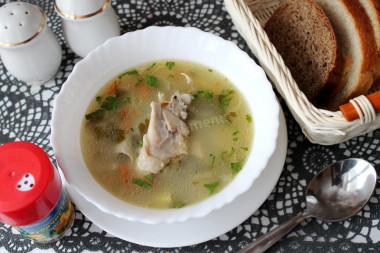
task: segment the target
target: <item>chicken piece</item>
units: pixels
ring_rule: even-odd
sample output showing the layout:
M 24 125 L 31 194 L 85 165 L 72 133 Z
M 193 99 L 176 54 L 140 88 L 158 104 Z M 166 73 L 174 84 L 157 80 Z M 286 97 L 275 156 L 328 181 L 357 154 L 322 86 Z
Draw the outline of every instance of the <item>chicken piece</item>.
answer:
M 151 103 L 151 117 L 147 133 L 143 137 L 143 146 L 137 159 L 137 167 L 142 170 L 152 173 L 157 173 L 165 167 L 171 160 L 171 159 L 183 154 L 187 154 L 187 137 L 190 131 L 185 121 L 187 117 L 186 109 L 191 102 L 191 96 L 188 94 L 174 94 L 169 102 L 158 103 L 154 102 Z

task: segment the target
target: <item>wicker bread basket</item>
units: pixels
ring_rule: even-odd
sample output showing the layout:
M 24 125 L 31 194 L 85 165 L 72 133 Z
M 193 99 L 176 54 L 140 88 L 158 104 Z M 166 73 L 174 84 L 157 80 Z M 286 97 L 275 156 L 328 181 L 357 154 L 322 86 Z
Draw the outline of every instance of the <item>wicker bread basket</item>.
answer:
M 255 56 L 259 59 L 261 65 L 270 79 L 272 80 L 276 88 L 284 99 L 294 117 L 301 127 L 304 134 L 311 142 L 326 145 L 336 144 L 371 131 L 380 127 L 380 113 L 376 114 L 371 104 L 367 110 L 360 114 L 360 119 L 349 122 L 347 122 L 340 111 L 334 112 L 319 109 L 312 105 L 301 90 L 300 91 L 289 70 L 285 65 L 283 60 L 269 40 L 267 35 L 262 27 L 276 9 L 285 0 L 225 0 L 225 5 L 238 31 L 245 40 Z M 366 97 L 360 96 L 361 99 Z M 355 103 L 356 100 L 351 103 Z

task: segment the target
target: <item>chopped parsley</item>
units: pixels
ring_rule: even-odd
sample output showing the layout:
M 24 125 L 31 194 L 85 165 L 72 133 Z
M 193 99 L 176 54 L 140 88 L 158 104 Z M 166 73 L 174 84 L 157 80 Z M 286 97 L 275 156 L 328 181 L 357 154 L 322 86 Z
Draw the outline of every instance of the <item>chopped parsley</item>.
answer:
M 143 145 L 143 141 L 142 140 L 138 140 L 137 142 L 137 146 L 142 147 Z
M 147 84 L 153 87 L 158 87 L 159 82 L 158 81 L 157 77 L 150 75 L 146 75 L 145 82 Z
M 153 178 L 152 174 L 149 174 L 143 177 L 145 178 L 151 182 L 153 182 Z
M 218 106 L 223 112 L 227 112 L 226 111 L 232 99 L 232 97 L 228 97 L 235 92 L 233 91 L 235 90 L 222 90 L 221 96 L 220 94 L 218 97 L 218 102 L 219 102 Z
M 240 148 L 246 151 L 248 151 L 248 147 L 242 147 Z
M 230 152 L 228 153 L 227 157 L 231 157 L 235 152 L 235 148 L 233 147 L 232 147 Z
M 133 132 L 134 132 L 134 128 L 130 128 L 130 131 Z
M 114 112 L 122 106 L 122 104 L 126 103 L 130 103 L 130 98 L 128 97 L 124 97 L 109 96 L 107 97 L 103 100 L 101 96 L 97 96 L 96 98 L 96 102 L 100 105 L 100 109 L 86 115 L 85 116 L 86 120 L 93 122 L 99 121 L 103 119 L 106 111 Z M 117 93 L 122 93 L 122 91 L 121 91 Z
M 137 178 L 133 178 L 132 180 L 132 184 L 133 183 L 137 185 L 146 189 L 151 189 L 152 187 L 152 185 L 145 181 L 141 179 Z
M 96 98 L 96 102 L 100 105 L 102 100 L 102 97 L 101 96 L 97 96 Z
M 238 163 L 231 163 L 231 168 L 233 175 L 236 175 L 242 168 L 242 166 L 241 162 L 236 162 Z
M 108 111 L 116 111 L 122 104 L 130 101 L 129 98 L 121 99 L 116 98 L 118 97 L 112 96 L 107 96 L 103 102 L 102 101 L 101 107 L 103 110 Z
M 213 72 L 213 70 L 212 69 L 208 69 L 209 72 Z
M 222 90 L 222 91 L 221 95 L 224 96 L 228 96 L 234 93 L 235 91 L 230 89 L 228 90 Z
M 213 93 L 211 91 L 207 90 L 198 90 L 196 94 L 193 95 L 192 104 L 196 103 L 199 98 L 206 98 L 207 102 L 210 102 L 213 97 Z
M 183 207 L 186 205 L 183 203 L 175 203 L 177 204 L 173 204 L 169 207 L 173 209 L 178 209 Z
M 246 117 L 247 122 L 250 123 L 252 122 L 252 118 L 250 114 L 247 114 Z
M 135 70 L 130 70 L 123 73 L 118 76 L 118 77 L 120 80 L 123 76 L 128 75 L 138 75 L 138 71 L 134 69 Z
M 143 78 L 142 77 L 138 77 L 137 81 L 136 82 L 135 87 L 137 87 L 143 80 Z
M 231 128 L 236 131 L 238 131 L 237 127 L 233 126 L 233 125 L 226 121 L 225 124 L 227 126 Z
M 234 140 L 235 142 L 239 140 L 238 138 L 233 138 L 233 142 Z
M 215 162 L 216 157 L 215 156 L 214 154 L 210 154 L 209 157 L 211 157 L 211 165 L 213 166 Z
M 148 71 L 153 68 L 156 64 L 157 63 L 153 63 L 148 69 L 147 67 L 147 71 Z
M 86 115 L 85 116 L 86 120 L 91 121 L 89 122 L 94 122 L 99 121 L 103 119 L 105 114 L 105 111 L 101 109 L 99 109 L 95 111 Z
M 211 184 L 204 184 L 204 188 L 205 187 L 210 191 L 210 195 L 214 193 L 217 187 L 218 187 L 220 183 L 221 182 L 217 181 Z
M 235 131 L 232 135 L 234 136 L 240 133 L 238 132 L 240 131 Z
M 166 67 L 170 70 L 175 66 L 175 62 L 166 62 Z

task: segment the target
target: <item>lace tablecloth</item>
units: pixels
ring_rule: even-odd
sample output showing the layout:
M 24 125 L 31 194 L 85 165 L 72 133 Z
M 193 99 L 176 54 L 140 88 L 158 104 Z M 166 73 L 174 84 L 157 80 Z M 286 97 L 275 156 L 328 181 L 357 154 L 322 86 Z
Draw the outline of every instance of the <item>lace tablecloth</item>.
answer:
M 78 252 L 85 251 L 112 252 L 236 252 L 257 238 L 304 209 L 304 194 L 307 184 L 318 171 L 332 162 L 351 157 L 364 158 L 374 165 L 379 175 L 380 169 L 380 129 L 335 146 L 323 146 L 312 144 L 304 137 L 301 130 L 283 103 L 282 103 L 288 130 L 288 147 L 286 160 L 279 181 L 268 198 L 262 206 L 240 225 L 228 232 L 214 239 L 192 246 L 171 249 L 155 248 L 135 244 L 115 237 L 99 228 L 88 219 L 77 208 L 74 225 L 69 235 L 56 242 L 48 244 L 39 244 L 26 239 L 10 226 L 0 224 L 0 252 Z M 54 1 L 32 0 L 28 1 L 41 7 L 47 15 L 49 25 L 57 36 L 61 45 L 63 57 L 60 69 L 55 79 L 37 90 L 17 80 L 6 71 L 1 61 L 0 66 L 0 144 L 18 140 L 33 142 L 43 148 L 55 162 L 54 155 L 49 141 L 50 135 L 50 122 L 54 99 L 79 58 L 66 45 L 62 32 L 60 20 L 54 10 Z M 374 194 L 367 205 L 355 216 L 345 221 L 333 223 L 312 219 L 303 222 L 284 238 L 271 248 L 268 252 L 380 252 L 380 186 L 377 187 Z M 129 0 L 112 0 L 112 6 L 117 12 L 123 33 L 154 25 L 192 26 L 217 35 L 234 42 L 243 50 L 249 53 L 249 49 L 234 27 L 222 1 L 192 0 L 149 1 Z M 9 1 L 0 0 L 1 5 Z

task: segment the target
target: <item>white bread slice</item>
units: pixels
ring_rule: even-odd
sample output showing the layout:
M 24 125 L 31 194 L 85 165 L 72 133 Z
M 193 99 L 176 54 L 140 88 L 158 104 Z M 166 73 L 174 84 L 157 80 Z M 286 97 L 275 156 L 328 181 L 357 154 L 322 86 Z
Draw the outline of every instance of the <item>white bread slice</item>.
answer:
M 380 81 L 380 1 L 378 0 L 359 0 L 359 1 L 365 10 L 369 18 L 373 28 L 378 52 L 378 57 L 376 63 L 374 74 L 374 84 L 373 84 L 371 89 L 379 85 Z
M 335 33 L 343 56 L 344 64 L 343 72 L 341 78 L 341 82 L 344 82 L 344 85 L 333 98 L 326 103 L 326 108 L 334 111 L 339 109 L 339 105 L 346 103 L 352 98 L 362 94 L 366 94 L 373 82 L 373 73 L 377 57 L 377 49 L 373 30 L 369 18 L 363 8 L 357 0 L 315 0 L 322 8 L 329 19 L 333 27 Z

